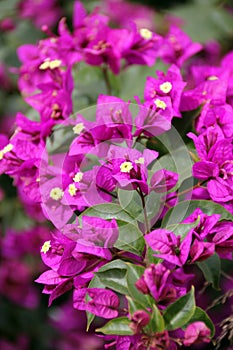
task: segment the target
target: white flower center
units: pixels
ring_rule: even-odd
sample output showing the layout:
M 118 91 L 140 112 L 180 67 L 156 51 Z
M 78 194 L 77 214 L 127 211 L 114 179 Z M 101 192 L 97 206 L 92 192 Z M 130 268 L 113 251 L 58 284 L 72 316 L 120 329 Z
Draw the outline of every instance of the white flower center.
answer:
M 50 198 L 52 198 L 52 199 L 57 201 L 61 199 L 63 197 L 64 193 L 61 188 L 57 187 L 53 188 L 50 192 Z
M 124 173 L 128 173 L 132 170 L 130 169 L 133 169 L 133 164 L 131 162 L 127 161 L 123 162 L 120 166 L 120 171 Z
M 75 135 L 76 134 L 79 135 L 84 129 L 84 124 L 83 123 L 79 123 L 77 124 L 73 127 L 73 131 Z
M 79 182 L 81 181 L 83 177 L 83 173 L 81 172 L 77 172 L 73 178 L 73 181 L 78 183 Z
M 13 145 L 11 143 L 7 144 L 1 151 L 0 149 L 0 160 L 2 160 L 5 154 L 13 150 Z
M 159 108 L 165 110 L 167 106 L 165 102 L 159 99 L 156 99 L 154 102 L 157 108 Z
M 45 59 L 43 63 L 39 66 L 39 69 L 43 70 L 50 69 L 52 70 L 60 67 L 62 63 L 62 61 L 58 59 L 52 60 L 51 61 L 48 57 L 47 59 Z
M 135 163 L 138 164 L 144 164 L 145 160 L 143 157 L 138 158 L 140 159 L 135 160 Z
M 77 189 L 75 185 L 76 184 L 70 184 L 68 190 L 68 191 L 71 196 L 75 196 L 77 191 Z
M 171 83 L 167 81 L 167 82 L 162 83 L 160 86 L 160 90 L 164 93 L 166 93 L 166 94 L 170 92 L 172 88 L 172 84 Z
M 152 38 L 153 34 L 149 29 L 145 28 L 141 28 L 139 32 L 140 32 L 141 37 L 146 40 L 150 40 Z
M 45 241 L 41 249 L 41 252 L 45 254 L 48 252 L 51 247 L 51 241 Z
M 219 79 L 217 76 L 213 75 L 211 76 L 209 76 L 208 79 L 210 81 L 214 81 Z

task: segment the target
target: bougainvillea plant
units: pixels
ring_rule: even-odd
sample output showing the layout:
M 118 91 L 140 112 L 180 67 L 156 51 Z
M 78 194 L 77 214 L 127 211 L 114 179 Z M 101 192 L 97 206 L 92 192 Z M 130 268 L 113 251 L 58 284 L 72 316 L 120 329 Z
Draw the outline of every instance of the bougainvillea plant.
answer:
M 156 33 L 150 13 L 145 10 L 144 21 L 139 19 L 140 7 L 128 18 L 130 10 L 125 3 L 125 14 L 116 9 L 108 15 L 98 7 L 88 14 L 81 2 L 75 1 L 72 29 L 67 26 L 65 17 L 58 24 L 58 34 L 54 34 L 44 25 L 43 30 L 48 36 L 35 44 L 27 44 L 17 48 L 21 66 L 19 70 L 19 87 L 24 99 L 32 108 L 30 119 L 19 112 L 16 117 L 16 129 L 11 138 L 0 135 L 0 172 L 11 176 L 25 206 L 50 221 L 52 227 L 49 239 L 40 246 L 41 258 L 48 269 L 35 280 L 44 286 L 43 293 L 48 294 L 49 306 L 59 297 L 68 292 L 72 292 L 74 309 L 87 312 L 87 330 L 98 317 L 97 335 L 105 341 L 105 348 L 121 350 L 177 349 L 214 341 L 215 327 L 207 312 L 198 305 L 198 296 L 203 286 L 198 285 L 196 274 L 202 272 L 207 282 L 218 290 L 222 259 L 231 261 L 233 249 L 233 94 L 231 77 L 233 73 L 232 52 L 228 53 L 214 65 L 201 58 L 201 53 L 211 54 L 211 49 L 193 41 L 177 24 L 171 23 L 166 33 Z M 152 67 L 144 83 L 139 75 L 137 81 L 143 96 L 132 96 L 128 101 L 129 91 L 124 91 L 128 72 L 135 66 Z M 187 122 L 188 117 L 191 121 L 184 140 L 175 127 L 176 120 Z M 81 89 L 86 70 L 92 72 L 89 76 L 89 92 Z M 94 84 L 98 84 L 98 95 L 90 95 Z

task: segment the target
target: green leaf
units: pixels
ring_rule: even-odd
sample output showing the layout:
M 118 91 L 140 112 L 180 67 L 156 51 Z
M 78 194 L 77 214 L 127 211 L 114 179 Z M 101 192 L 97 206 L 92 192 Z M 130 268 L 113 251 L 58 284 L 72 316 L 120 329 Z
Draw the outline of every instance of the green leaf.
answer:
M 123 335 L 121 336 L 133 335 L 133 332 L 129 326 L 130 322 L 130 320 L 126 317 L 120 317 L 112 320 L 107 323 L 102 327 L 98 329 L 96 329 L 96 332 L 100 332 L 105 334 L 108 335 Z
M 166 169 L 178 173 L 179 175 L 178 183 L 181 184 L 185 180 L 192 177 L 192 170 L 193 162 L 190 156 L 189 151 L 184 143 L 184 142 L 176 128 L 172 127 L 169 131 L 157 137 L 159 141 L 167 150 L 168 154 L 166 154 L 157 160 L 151 170 L 154 172 L 161 169 Z
M 164 329 L 164 321 L 163 317 L 161 313 L 155 304 L 153 304 L 151 308 L 152 310 L 151 315 L 150 313 L 151 318 L 149 323 L 145 328 L 144 326 L 144 331 L 149 333 L 156 332 L 162 332 Z M 128 301 L 129 310 L 131 317 L 136 311 L 141 310 L 143 310 L 147 312 L 149 314 L 148 310 L 145 307 L 145 306 L 134 300 L 131 297 L 127 296 L 126 297 Z
M 118 205 L 116 204 L 109 203 L 107 204 L 101 204 L 91 207 L 87 209 L 80 215 L 79 216 L 79 220 L 80 218 L 81 220 L 84 215 L 88 216 L 99 217 L 107 220 L 114 219 L 122 221 L 129 223 L 135 223 L 135 220 L 125 211 Z
M 153 191 L 152 190 L 145 198 L 145 206 L 148 220 L 155 219 L 151 221 L 157 221 L 161 213 L 161 198 L 165 195 L 161 193 L 157 193 Z M 140 216 L 136 219 L 139 221 L 144 223 L 145 222 L 143 210 L 142 209 Z M 150 224 L 151 228 L 155 222 L 151 223 Z
M 120 269 L 125 270 L 123 269 L 127 270 L 128 267 L 127 266 L 125 262 L 119 259 L 115 260 L 114 260 L 108 263 L 101 267 L 98 271 L 98 273 L 101 272 L 105 272 L 111 269 Z
M 193 163 L 191 159 L 187 149 L 184 150 L 183 147 L 181 147 L 170 150 L 170 154 L 167 154 L 158 159 L 155 163 L 151 170 L 153 174 L 157 171 L 161 169 L 164 169 L 175 172 L 179 174 L 178 185 L 179 186 L 186 179 L 191 177 L 192 175 L 192 167 Z M 172 191 L 174 190 L 173 188 Z
M 87 108 L 91 105 L 95 103 L 97 99 L 100 92 L 106 93 L 106 87 L 103 79 L 102 74 L 99 68 L 88 65 L 87 66 L 84 62 L 80 62 L 72 68 L 72 74 L 74 78 L 75 86 L 73 90 L 72 96 L 73 106 L 73 110 L 80 113 L 82 109 Z M 86 119 L 86 113 L 81 113 Z M 95 116 L 94 112 L 92 118 Z
M 199 216 L 195 221 L 195 222 L 188 224 L 176 224 L 170 225 L 165 227 L 166 229 L 175 233 L 175 235 L 180 236 L 181 236 L 182 239 L 185 238 L 185 237 L 189 231 L 197 226 L 200 221 L 200 220 Z
M 207 259 L 201 262 L 197 262 L 198 267 L 200 268 L 203 273 L 206 280 L 213 285 L 213 288 L 217 289 L 215 290 L 220 290 L 219 284 L 220 280 L 221 266 L 221 261 L 218 255 L 218 254 L 215 253 Z
M 194 200 L 190 201 L 183 201 L 178 204 L 173 208 L 170 209 L 167 213 L 163 219 L 162 223 L 162 227 L 167 227 L 167 226 L 172 224 L 179 223 L 192 213 L 196 208 L 200 208 L 202 211 L 208 215 L 216 214 L 220 214 L 221 216 L 221 220 L 228 220 L 233 221 L 233 215 L 221 205 L 215 203 L 208 200 Z
M 164 319 L 160 311 L 156 305 L 154 304 L 152 308 L 152 314 L 150 323 L 147 326 L 150 331 L 156 332 L 160 332 L 164 331 L 165 327 L 165 324 Z
M 126 278 L 127 269 L 127 265 L 122 261 L 120 260 L 115 260 L 105 265 L 96 272 L 96 274 L 99 278 L 101 282 L 104 286 L 109 288 L 119 293 L 126 295 L 128 294 L 128 290 Z
M 184 26 L 182 29 L 195 41 L 203 43 L 213 40 L 222 40 L 224 35 L 231 35 L 233 28 L 232 17 L 230 13 L 222 6 L 215 1 L 211 0 L 206 1 L 200 0 L 194 0 L 191 2 L 189 2 L 185 5 L 183 4 L 176 7 L 172 8 L 172 14 L 180 18 L 184 21 Z M 197 15 L 198 17 L 198 27 L 197 24 Z
M 106 271 L 101 273 L 101 272 L 96 273 L 102 283 L 107 287 L 119 293 L 123 294 L 127 294 L 128 292 L 126 280 L 126 270 L 114 269 L 110 269 L 112 270 Z
M 94 277 L 89 284 L 88 288 L 105 288 L 105 287 L 101 282 L 98 276 L 94 276 Z M 87 311 L 86 310 L 87 322 L 86 331 L 88 331 L 90 326 L 93 321 L 95 317 L 95 315 Z M 86 296 L 86 300 L 90 300 L 91 299 L 87 294 Z
M 118 196 L 120 204 L 120 205 L 124 211 L 126 211 L 130 216 L 134 218 L 138 218 L 142 211 L 143 211 L 141 199 L 139 195 L 136 191 L 129 191 L 121 189 L 118 189 Z
M 177 329 L 181 327 L 189 321 L 193 315 L 195 311 L 195 306 L 194 287 L 192 287 L 191 291 L 187 294 L 183 296 L 170 305 L 168 306 L 164 312 L 165 328 L 168 330 L 173 330 Z
M 118 192 L 118 196 L 120 203 L 121 207 L 132 217 L 136 220 L 142 223 L 146 222 L 145 221 L 143 208 L 141 199 L 139 195 L 136 191 L 130 191 L 119 189 Z M 160 199 L 165 194 L 157 193 L 152 191 L 152 192 L 148 194 L 145 198 L 145 204 L 147 215 L 148 220 L 150 220 L 155 217 L 160 215 L 160 211 L 161 203 Z
M 86 310 L 87 322 L 86 331 L 88 332 L 89 329 L 91 325 L 95 318 L 95 315 L 87 311 Z
M 190 324 L 194 322 L 201 321 L 205 323 L 207 327 L 211 330 L 211 337 L 213 337 L 215 333 L 215 327 L 212 321 L 204 310 L 198 307 L 197 306 L 193 315 L 188 322 L 183 328 L 185 328 Z
M 125 100 L 132 99 L 132 96 L 138 96 L 141 98 L 143 98 L 144 91 L 143 87 L 145 83 L 148 76 L 155 76 L 155 66 L 151 67 L 136 65 L 131 65 L 119 75 L 119 83 L 121 87 L 119 97 Z M 165 71 L 166 69 L 166 65 L 162 62 L 158 60 L 156 63 L 156 69 L 159 70 Z M 138 82 L 138 77 L 140 77 L 140 85 Z
M 136 288 L 135 284 L 139 279 L 141 277 L 145 270 L 145 268 L 141 266 L 130 264 L 132 263 L 126 263 L 128 267 L 127 276 L 127 282 L 129 293 L 133 300 L 144 306 L 144 310 L 145 309 L 149 307 L 150 309 L 153 304 L 151 297 L 142 293 Z
M 142 233 L 137 226 L 130 223 L 123 223 L 123 225 L 119 225 L 119 236 L 115 244 L 114 245 L 115 248 L 125 251 L 130 252 L 139 256 L 141 256 L 142 253 L 144 249 L 145 243 Z
M 150 264 L 158 264 L 158 263 L 163 261 L 164 260 L 157 257 L 154 256 L 154 252 L 155 253 L 153 249 L 148 246 L 147 249 L 147 259 Z
M 130 315 L 132 316 L 136 311 L 141 310 L 145 310 L 145 306 L 144 306 L 138 302 L 134 300 L 130 296 L 126 295 L 126 298 L 128 302 L 128 306 Z

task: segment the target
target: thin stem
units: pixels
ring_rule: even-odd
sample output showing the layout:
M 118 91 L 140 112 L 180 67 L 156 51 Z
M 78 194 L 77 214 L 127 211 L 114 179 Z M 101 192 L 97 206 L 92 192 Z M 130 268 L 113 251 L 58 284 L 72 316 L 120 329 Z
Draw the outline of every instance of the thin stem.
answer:
M 182 342 L 180 338 L 176 338 L 170 337 L 170 339 L 177 343 L 179 346 L 182 346 Z
M 178 193 L 178 197 L 179 196 L 183 195 L 189 192 L 194 189 L 201 187 L 204 182 L 200 183 L 197 183 L 199 184 L 195 185 L 191 188 L 189 188 Z
M 197 182 L 199 183 L 195 185 L 191 188 L 189 188 L 180 192 L 176 193 L 178 194 L 171 197 L 167 199 L 170 201 L 172 199 L 179 197 L 193 190 L 194 189 L 202 187 L 202 185 L 207 181 L 202 181 L 204 182 Z
M 104 261 L 104 258 L 101 258 L 99 259 L 89 266 L 84 270 L 86 272 L 93 271 L 93 270 L 100 262 Z
M 127 252 L 125 251 L 121 251 L 119 252 L 115 252 L 113 256 L 113 258 L 119 258 L 124 259 L 128 262 L 129 261 L 137 265 L 144 266 L 146 265 L 142 262 L 144 261 L 140 261 L 135 259 L 131 257 L 125 256 L 122 254 L 127 254 Z
M 189 153 L 192 159 L 195 163 L 199 160 L 197 154 L 196 156 L 193 152 L 189 151 L 188 153 Z
M 214 300 L 213 301 L 205 310 L 206 311 L 210 310 L 211 309 L 220 304 L 225 304 L 227 300 L 233 296 L 233 289 L 228 290 L 225 294 L 224 294 Z
M 98 186 L 99 190 L 107 194 L 108 194 L 114 198 L 118 199 L 116 198 L 118 198 L 117 195 L 111 192 L 110 192 L 107 190 L 103 188 Z
M 137 191 L 141 198 L 143 208 L 145 224 L 146 230 L 145 229 L 145 234 L 149 233 L 150 231 L 150 226 L 148 220 L 146 207 L 145 198 L 142 191 L 140 187 L 138 186 L 139 187 L 135 190 Z M 149 260 L 148 251 L 149 247 L 147 242 L 145 240 L 146 246 L 145 244 L 145 249 L 144 262 L 146 266 L 148 266 L 150 265 Z
M 131 147 L 134 148 L 135 148 L 136 144 L 140 142 L 140 141 L 144 139 L 148 140 L 148 137 L 147 137 L 143 135 L 138 135 L 134 142 L 133 146 Z
M 171 206 L 167 203 L 165 201 L 164 206 L 169 210 L 173 207 Z M 161 202 L 163 202 L 162 199 Z
M 106 85 L 107 93 L 108 95 L 112 95 L 112 89 L 109 78 L 108 71 L 108 69 L 105 65 L 103 68 L 102 66 L 103 77 Z
M 221 275 L 230 280 L 233 281 L 233 277 L 232 277 L 223 271 L 221 269 Z
M 137 191 L 139 194 L 141 198 L 143 208 L 144 216 L 145 221 L 146 231 L 145 233 L 149 233 L 150 231 L 149 221 L 148 220 L 146 207 L 145 202 L 145 198 L 140 187 L 139 188 L 138 186 Z

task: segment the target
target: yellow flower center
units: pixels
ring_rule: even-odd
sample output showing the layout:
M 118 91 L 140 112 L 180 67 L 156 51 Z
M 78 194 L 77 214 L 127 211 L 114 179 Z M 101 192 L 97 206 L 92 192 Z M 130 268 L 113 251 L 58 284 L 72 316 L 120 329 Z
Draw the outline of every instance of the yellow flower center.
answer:
M 153 34 L 149 29 L 145 28 L 141 28 L 140 30 L 140 34 L 142 38 L 146 40 L 150 40 L 152 38 Z
M 138 158 L 140 159 L 135 160 L 135 163 L 138 164 L 144 164 L 145 160 L 143 157 Z
M 10 144 L 6 145 L 3 149 L 3 152 L 4 154 L 9 152 L 12 151 L 13 147 L 13 145 L 9 143 Z
M 50 65 L 49 68 L 52 69 L 59 68 L 61 66 L 62 62 L 62 61 L 57 59 L 55 60 L 50 61 Z
M 5 154 L 11 151 L 12 151 L 13 147 L 13 145 L 9 143 L 9 144 L 5 146 L 1 151 L 0 149 L 0 160 L 2 160 Z
M 73 127 L 73 131 L 75 135 L 76 134 L 79 135 L 84 129 L 84 124 L 83 123 L 79 123 L 77 124 Z
M 68 191 L 71 196 L 75 196 L 77 191 L 77 189 L 75 185 L 76 184 L 70 184 L 68 190 Z
M 77 172 L 75 176 L 73 177 L 73 181 L 78 183 L 79 182 L 81 181 L 83 177 L 83 173 L 81 172 Z
M 166 94 L 170 92 L 172 88 L 172 84 L 171 83 L 167 81 L 167 82 L 162 83 L 160 86 L 160 90 L 164 93 L 166 93 Z
M 60 67 L 62 63 L 62 61 L 58 59 L 52 60 L 51 61 L 48 57 L 39 67 L 39 69 L 43 70 L 50 69 L 52 70 Z
M 93 48 L 95 50 L 103 50 L 109 47 L 109 43 L 105 42 L 107 41 L 101 40 L 96 44 L 98 45 L 94 45 Z
M 156 99 L 154 102 L 157 108 L 159 108 L 165 110 L 167 106 L 165 102 L 159 99 Z
M 63 197 L 64 193 L 61 188 L 57 187 L 53 188 L 50 192 L 50 198 L 52 198 L 52 199 L 57 201 L 61 199 Z
M 120 171 L 124 173 L 128 173 L 132 170 L 130 169 L 133 169 L 133 164 L 131 162 L 127 161 L 123 162 L 120 166 Z
M 214 81 L 219 79 L 217 76 L 213 75 L 214 76 L 209 76 L 208 79 L 210 81 Z
M 44 243 L 41 249 L 41 252 L 45 254 L 48 252 L 51 247 L 51 241 L 48 241 L 44 242 Z

